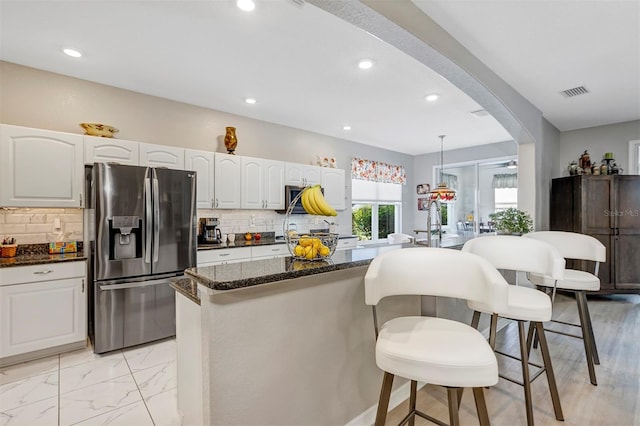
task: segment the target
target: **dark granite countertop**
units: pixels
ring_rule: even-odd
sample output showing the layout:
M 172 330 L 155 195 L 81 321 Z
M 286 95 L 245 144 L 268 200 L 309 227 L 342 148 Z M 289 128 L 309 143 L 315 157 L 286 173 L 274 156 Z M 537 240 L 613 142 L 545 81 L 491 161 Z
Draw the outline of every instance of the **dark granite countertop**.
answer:
M 391 245 L 336 251 L 330 260 L 310 261 L 296 260 L 291 257 L 259 260 L 202 267 L 189 268 L 185 272 L 197 282 L 215 291 L 224 291 L 233 290 L 323 273 L 353 268 L 368 265 L 372 259 L 381 253 L 394 249 L 418 247 L 412 244 L 404 244 L 402 245 Z
M 229 243 L 210 244 L 204 243 L 198 245 L 197 249 L 200 250 L 225 249 L 228 248 L 251 247 L 256 246 L 264 246 L 278 244 L 284 244 L 285 240 L 281 237 L 276 238 L 270 237 L 264 237 L 259 240 L 252 239 L 248 241 L 237 238 L 233 244 Z M 357 238 L 357 236 L 347 235 L 341 235 L 337 238 L 341 239 L 352 238 Z
M 82 252 L 75 253 L 55 254 L 24 254 L 9 258 L 0 258 L 0 268 L 5 267 L 22 266 L 44 264 L 71 261 L 82 261 L 87 259 L 86 255 Z
M 292 279 L 323 273 L 342 270 L 364 266 L 368 266 L 372 259 L 381 253 L 402 248 L 410 248 L 423 247 L 425 244 L 414 244 L 407 243 L 398 245 L 387 245 L 366 246 L 360 248 L 336 251 L 330 260 L 312 261 L 302 261 L 287 257 L 258 260 L 202 267 L 189 268 L 185 272 L 187 277 L 176 281 L 172 287 L 193 301 L 199 303 L 197 288 L 198 283 L 216 292 L 223 292 Z M 446 248 L 460 249 L 465 242 L 474 236 L 443 239 L 442 246 Z
M 190 278 L 179 278 L 171 281 L 170 286 L 178 292 L 200 306 L 200 299 L 197 292 L 197 282 Z
M 198 244 L 198 250 L 208 250 L 216 249 L 237 248 L 242 247 L 263 246 L 277 244 L 283 244 L 286 242 L 283 240 L 277 240 L 273 238 L 262 238 L 259 240 L 248 240 L 250 241 L 236 239 L 234 244 L 227 243 L 211 244 Z

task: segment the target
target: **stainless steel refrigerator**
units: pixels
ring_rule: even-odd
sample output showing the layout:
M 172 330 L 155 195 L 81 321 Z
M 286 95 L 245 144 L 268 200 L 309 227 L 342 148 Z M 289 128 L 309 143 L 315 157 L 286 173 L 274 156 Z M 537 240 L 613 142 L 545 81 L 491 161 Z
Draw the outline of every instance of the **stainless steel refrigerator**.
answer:
M 175 335 L 175 303 L 174 292 L 169 286 L 169 280 L 183 274 L 184 270 L 196 265 L 196 172 L 170 169 L 95 163 L 90 175 L 95 239 L 91 244 L 92 249 L 91 266 L 93 285 L 90 292 L 89 329 L 95 352 L 100 353 L 135 345 Z

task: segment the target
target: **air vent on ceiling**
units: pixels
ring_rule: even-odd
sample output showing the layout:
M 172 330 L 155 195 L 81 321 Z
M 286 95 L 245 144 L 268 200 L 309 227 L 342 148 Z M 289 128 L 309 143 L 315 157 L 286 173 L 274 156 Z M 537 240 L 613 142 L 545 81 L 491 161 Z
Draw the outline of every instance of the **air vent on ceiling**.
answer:
M 486 110 L 482 109 L 477 110 L 473 111 L 472 111 L 469 113 L 477 117 L 485 117 L 489 115 L 489 114 Z
M 591 92 L 584 86 L 579 86 L 573 88 L 561 91 L 560 94 L 566 98 L 573 97 L 580 95 L 586 94 Z

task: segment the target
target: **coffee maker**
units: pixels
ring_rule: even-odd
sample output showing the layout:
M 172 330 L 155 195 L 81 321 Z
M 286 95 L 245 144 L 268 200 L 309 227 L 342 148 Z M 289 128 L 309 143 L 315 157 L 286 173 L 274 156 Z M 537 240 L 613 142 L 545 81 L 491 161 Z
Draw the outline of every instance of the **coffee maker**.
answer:
M 221 231 L 219 227 L 219 218 L 201 218 L 199 221 L 199 228 L 198 239 L 200 243 L 207 244 L 217 244 L 221 243 Z

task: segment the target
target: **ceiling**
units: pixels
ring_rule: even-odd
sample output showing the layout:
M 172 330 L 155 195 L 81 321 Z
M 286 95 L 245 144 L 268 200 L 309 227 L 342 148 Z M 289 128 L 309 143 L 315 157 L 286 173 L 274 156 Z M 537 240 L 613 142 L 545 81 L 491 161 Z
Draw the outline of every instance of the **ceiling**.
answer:
M 471 115 L 482 107 L 438 74 L 388 44 L 309 4 L 287 0 L 258 1 L 254 12 L 242 12 L 232 0 L 200 1 L 177 0 L 169 1 L 38 1 L 0 0 L 0 59 L 11 62 L 152 95 L 415 155 L 437 151 L 441 145 L 437 135 L 444 134 L 446 150 L 513 139 L 493 117 Z M 561 131 L 640 118 L 640 10 L 636 1 L 589 2 L 585 1 L 550 2 L 542 1 L 414 1 L 499 76 L 532 102 Z M 592 93 L 568 99 L 561 98 L 558 91 L 580 85 L 586 85 Z M 63 47 L 73 47 L 83 52 L 83 57 L 75 60 L 61 53 Z M 374 58 L 375 66 L 367 71 L 358 69 L 357 62 L 363 58 Z M 426 94 L 438 93 L 441 99 L 427 103 Z M 249 96 L 258 100 L 253 106 L 243 102 Z

